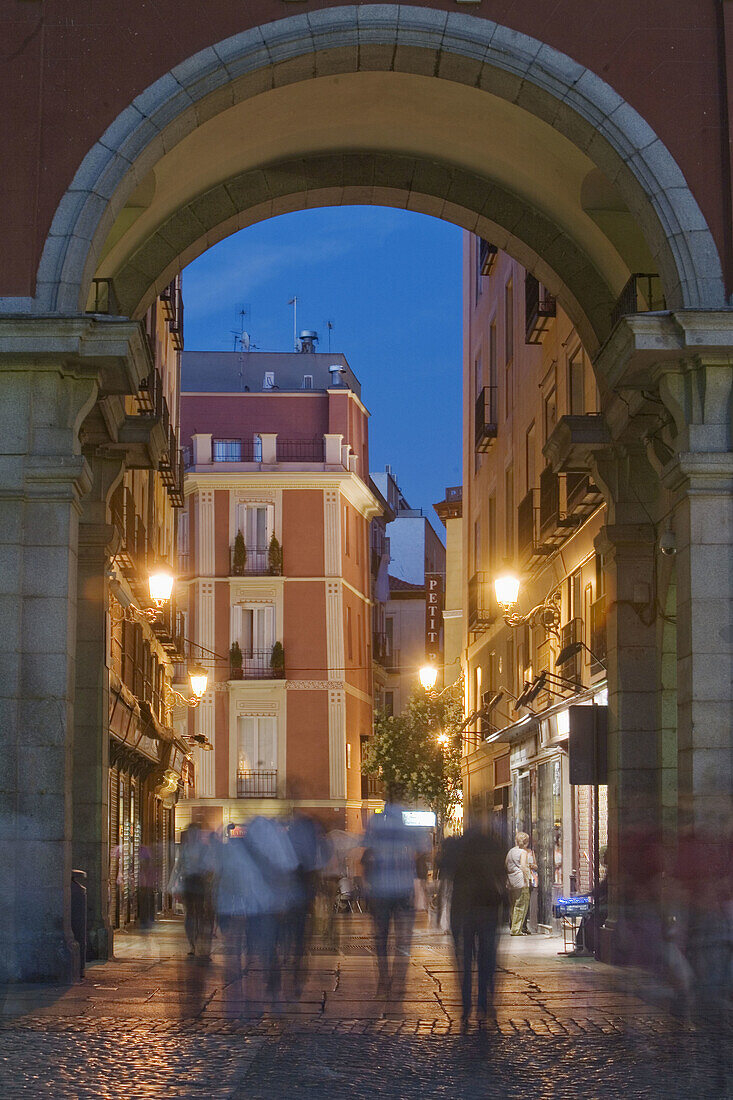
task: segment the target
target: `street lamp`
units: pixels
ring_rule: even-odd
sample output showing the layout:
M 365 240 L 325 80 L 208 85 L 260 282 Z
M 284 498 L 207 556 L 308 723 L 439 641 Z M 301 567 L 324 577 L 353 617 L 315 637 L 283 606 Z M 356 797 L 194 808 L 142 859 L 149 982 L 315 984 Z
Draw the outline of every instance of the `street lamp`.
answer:
M 149 593 L 151 599 L 159 610 L 170 600 L 175 578 L 172 568 L 164 561 L 158 559 L 149 572 Z
M 207 689 L 208 677 L 208 671 L 201 665 L 197 664 L 190 666 L 188 673 L 192 692 L 197 702 L 201 700 Z
M 425 665 L 419 669 L 419 677 L 421 685 L 425 691 L 430 692 L 434 689 L 437 681 L 438 673 L 437 669 L 431 665 Z
M 510 571 L 506 571 L 495 579 L 494 583 L 496 599 L 505 616 L 511 614 L 518 601 L 518 597 L 520 585 L 519 579 Z
M 561 595 L 559 586 L 550 591 L 542 602 L 523 615 L 519 614 L 514 610 L 518 601 L 520 581 L 509 569 L 496 578 L 494 583 L 497 602 L 501 608 L 504 621 L 509 627 L 516 628 L 526 625 L 536 626 L 541 625 L 546 630 L 558 636 L 558 628 L 560 621 L 560 609 Z

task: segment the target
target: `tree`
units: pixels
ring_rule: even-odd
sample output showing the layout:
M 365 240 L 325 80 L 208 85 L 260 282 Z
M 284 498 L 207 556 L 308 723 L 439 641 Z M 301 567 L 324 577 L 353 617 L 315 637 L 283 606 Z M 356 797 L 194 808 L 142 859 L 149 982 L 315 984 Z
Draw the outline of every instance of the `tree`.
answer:
M 234 575 L 243 575 L 246 567 L 247 552 L 244 537 L 242 531 L 238 530 L 235 537 L 233 559 L 233 571 Z
M 463 695 L 461 680 L 442 693 L 425 693 L 421 688 L 415 691 L 401 714 L 396 716 L 376 715 L 374 736 L 370 740 L 362 765 L 363 772 L 381 777 L 388 789 L 393 786 L 401 787 L 410 801 L 424 799 L 434 811 L 441 826 L 458 803 L 460 787 L 461 737 L 463 718 Z
M 271 537 L 268 549 L 268 561 L 269 571 L 271 575 L 282 575 L 283 559 L 283 554 L 281 545 L 274 532 Z

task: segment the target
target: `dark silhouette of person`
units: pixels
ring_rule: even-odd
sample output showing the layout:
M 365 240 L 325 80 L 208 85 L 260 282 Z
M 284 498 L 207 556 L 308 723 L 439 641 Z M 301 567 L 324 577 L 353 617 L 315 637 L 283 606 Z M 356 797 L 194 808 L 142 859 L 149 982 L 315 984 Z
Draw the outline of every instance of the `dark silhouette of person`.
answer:
M 470 1017 L 472 1002 L 473 964 L 475 958 L 477 971 L 477 1016 L 480 1024 L 495 1015 L 493 1004 L 497 933 L 500 907 L 503 899 L 505 874 L 503 845 L 487 828 L 487 822 L 469 829 L 463 836 L 452 840 L 442 872 L 451 878 L 452 885 L 450 922 L 461 980 L 462 1024 L 466 1026 Z

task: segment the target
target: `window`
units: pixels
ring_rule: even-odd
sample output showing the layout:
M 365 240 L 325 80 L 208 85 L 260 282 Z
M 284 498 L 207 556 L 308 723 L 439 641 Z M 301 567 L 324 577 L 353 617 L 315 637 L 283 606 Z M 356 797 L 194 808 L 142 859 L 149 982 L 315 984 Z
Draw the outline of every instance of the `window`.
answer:
M 386 651 L 387 656 L 391 656 L 394 651 L 393 647 L 394 639 L 394 618 L 391 616 L 385 618 Z
M 527 493 L 536 486 L 536 461 L 535 432 L 534 420 L 527 430 L 525 443 L 526 459 L 526 489 Z
M 596 553 L 595 558 L 595 598 L 597 599 L 605 593 L 605 582 L 604 557 L 601 553 Z
M 275 605 L 264 604 L 251 606 L 235 605 L 232 609 L 232 642 L 237 640 L 245 657 L 253 658 L 255 654 L 268 661 L 275 639 Z
M 351 769 L 352 763 L 351 745 L 348 741 L 346 744 L 346 765 L 347 769 Z
M 352 612 L 350 607 L 347 607 L 346 612 L 347 654 L 348 660 L 353 660 L 353 641 L 352 618 Z
M 344 538 L 345 552 L 346 556 L 350 556 L 350 537 L 348 508 L 344 504 L 343 514 Z
M 489 497 L 488 504 L 488 557 L 489 569 L 492 573 L 497 557 L 496 534 L 496 498 L 493 494 Z
M 504 411 L 505 419 L 509 419 L 511 415 L 513 406 L 513 378 L 512 363 L 508 362 L 505 369 L 505 409 Z
M 568 368 L 569 412 L 573 415 L 582 415 L 586 412 L 585 399 L 585 367 L 582 350 L 580 349 L 569 359 Z
M 479 571 L 479 569 L 481 558 L 481 532 L 480 519 L 477 519 L 474 523 L 474 546 L 473 550 L 474 562 L 474 573 Z
M 302 384 L 302 389 L 307 390 L 313 390 L 313 374 L 304 374 Z
M 267 716 L 240 716 L 237 720 L 237 769 L 238 773 L 277 772 L 277 741 L 276 718 Z
M 480 353 L 479 354 L 474 361 L 474 390 L 476 398 L 479 396 L 483 387 L 483 372 L 482 357 Z
M 514 336 L 513 286 L 511 281 L 506 285 L 505 292 L 505 360 L 508 364 L 513 358 Z
M 557 421 L 557 398 L 554 384 L 545 397 L 544 402 L 544 429 L 545 443 L 553 431 Z
M 568 619 L 571 619 L 582 616 L 581 587 L 581 573 L 579 569 L 568 578 Z
M 385 691 L 384 700 L 384 711 L 387 716 L 392 716 L 394 713 L 394 691 Z
M 474 701 L 473 711 L 476 711 L 480 709 L 482 704 L 482 669 L 480 665 L 475 667 L 475 678 Z
M 498 373 L 497 356 L 497 345 L 496 322 L 492 321 L 489 331 L 489 385 L 495 388 L 497 384 Z
M 214 462 L 237 462 L 241 461 L 241 441 L 238 439 L 218 439 L 213 441 L 213 458 Z
M 505 552 L 507 557 L 512 557 L 514 550 L 514 518 L 513 495 L 513 471 L 511 466 L 505 471 Z
M 248 552 L 252 550 L 264 551 L 268 549 L 274 526 L 274 507 L 270 505 L 252 505 L 239 503 L 237 507 L 237 530 L 242 532 Z

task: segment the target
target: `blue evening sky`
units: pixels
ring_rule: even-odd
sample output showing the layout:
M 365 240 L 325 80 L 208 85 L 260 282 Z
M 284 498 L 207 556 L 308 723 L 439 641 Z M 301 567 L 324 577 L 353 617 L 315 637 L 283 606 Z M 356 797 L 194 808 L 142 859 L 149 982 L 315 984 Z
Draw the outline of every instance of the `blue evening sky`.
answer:
M 461 231 L 448 223 L 427 216 L 395 209 L 367 206 L 314 209 L 283 215 L 244 229 L 216 245 L 191 264 L 184 272 L 185 345 L 188 350 L 233 350 L 233 331 L 240 326 L 239 310 L 246 309 L 244 325 L 258 351 L 293 350 L 293 310 L 287 301 L 298 295 L 297 327 L 318 330 L 320 351 L 329 351 L 327 321 L 333 322 L 330 350 L 343 353 L 362 384 L 362 398 L 370 413 L 370 464 L 373 471 L 390 464 L 411 507 L 423 507 L 441 536 L 444 530 L 430 506 L 443 497 L 445 486 L 461 484 Z

